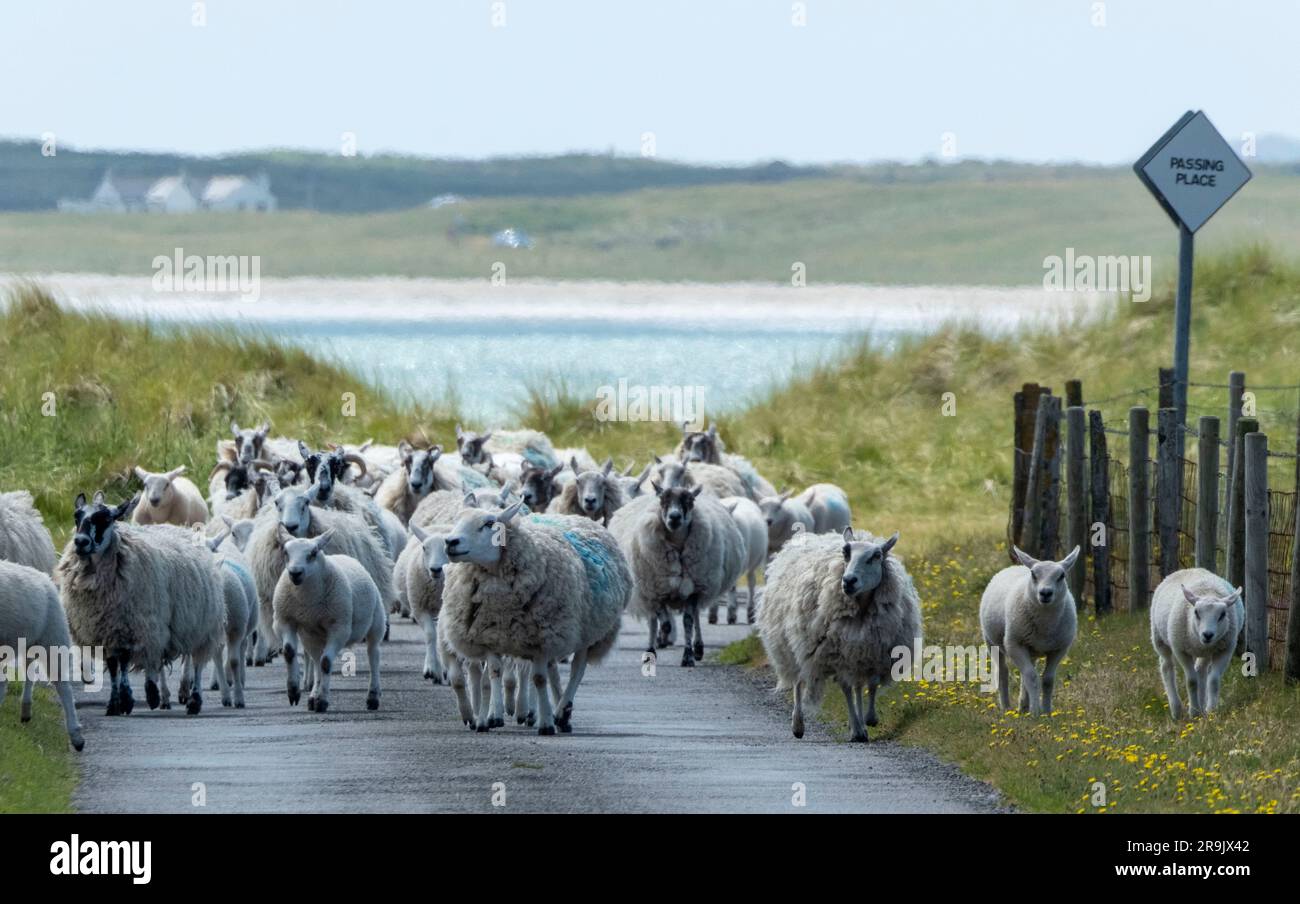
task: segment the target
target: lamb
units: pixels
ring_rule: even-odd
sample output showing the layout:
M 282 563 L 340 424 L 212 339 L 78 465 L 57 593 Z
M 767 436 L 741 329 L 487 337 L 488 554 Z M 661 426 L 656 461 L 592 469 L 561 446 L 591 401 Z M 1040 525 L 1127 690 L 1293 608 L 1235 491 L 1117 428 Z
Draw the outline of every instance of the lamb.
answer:
M 55 565 L 56 553 L 53 542 L 40 514 L 34 505 L 32 496 L 26 491 L 0 493 L 0 560 L 27 566 L 48 575 L 52 573 Z
M 227 685 L 233 692 L 233 707 L 245 708 L 246 669 L 259 619 L 259 610 L 256 584 L 252 576 L 250 564 L 229 530 L 205 542 L 216 557 L 225 607 L 225 665 L 227 669 Z M 232 706 L 231 695 L 223 690 L 222 706 Z
M 613 461 L 608 457 L 601 469 L 582 471 L 576 457 L 570 460 L 576 479 L 565 486 L 559 496 L 552 500 L 547 510 L 551 513 L 581 516 L 600 521 L 607 526 L 612 515 L 625 504 L 626 498 L 617 476 L 612 474 Z
M 1020 711 L 1035 715 L 1050 714 L 1056 671 L 1074 641 L 1077 628 L 1076 603 L 1064 579 L 1081 551 L 1077 546 L 1061 562 L 1039 561 L 1013 546 L 1014 554 L 1021 564 L 1004 568 L 991 578 L 981 598 L 979 616 L 985 643 L 1002 649 L 998 661 L 998 683 L 999 703 L 1003 711 L 1010 710 L 1009 697 L 1008 657 L 1014 662 L 1021 674 Z M 1038 657 L 1046 659 L 1041 681 L 1034 667 Z
M 490 728 L 487 708 L 481 699 L 481 661 L 486 659 L 492 674 L 492 695 L 499 699 L 501 656 L 530 662 L 539 712 L 539 736 L 570 731 L 575 694 L 588 664 L 601 661 L 617 641 L 622 612 L 632 590 L 632 574 L 611 533 L 586 519 L 553 515 L 520 517 L 523 504 L 519 500 L 498 514 L 473 509 L 463 513 L 444 541 L 452 566 L 446 573 L 439 630 L 448 647 L 468 662 L 478 732 Z M 569 679 L 554 713 L 545 687 L 550 664 L 572 655 Z
M 877 726 L 876 699 L 878 689 L 891 682 L 897 648 L 912 649 L 923 641 L 920 599 L 902 561 L 890 553 L 900 537 L 897 532 L 883 542 L 869 534 L 846 528 L 842 535 L 809 535 L 785 546 L 769 565 L 763 606 L 759 613 L 759 634 L 778 679 L 777 691 L 793 690 L 792 734 L 798 739 L 804 735 L 803 698 L 816 703 L 826 680 L 836 680 L 846 698 L 853 742 L 868 742 L 867 728 Z M 861 708 L 864 685 L 869 696 L 865 714 Z
M 374 497 L 377 506 L 393 513 L 405 527 L 421 501 L 435 489 L 435 464 L 442 453 L 442 447 L 436 445 L 427 450 L 416 450 L 404 441 L 401 447 L 401 468 L 391 473 L 380 486 Z
M 331 542 L 331 530 L 311 539 L 294 539 L 282 525 L 277 528 L 287 563 L 276 585 L 273 599 L 274 629 L 283 646 L 287 667 L 287 692 L 290 705 L 297 705 L 300 699 L 298 651 L 303 650 L 314 667 L 315 680 L 308 696 L 308 709 L 322 714 L 328 710 L 332 667 L 343 649 L 365 640 L 370 674 L 366 706 L 370 711 L 380 708 L 380 644 L 386 632 L 386 616 L 379 589 L 360 562 L 346 555 L 328 555 L 324 552 Z
M 819 534 L 832 533 L 839 534 L 851 524 L 852 517 L 848 497 L 844 490 L 834 484 L 818 483 L 809 487 L 797 497 L 796 501 L 807 509 L 813 518 L 813 532 Z
M 759 502 L 759 506 L 764 516 L 768 532 L 768 553 L 773 556 L 794 536 L 802 533 L 815 533 L 816 522 L 814 516 L 803 503 L 796 499 L 790 499 L 790 490 L 783 490 L 779 495 L 763 497 Z
M 744 539 L 746 552 L 745 573 L 747 577 L 747 622 L 752 625 L 756 619 L 756 589 L 757 571 L 766 563 L 768 546 L 767 526 L 762 513 L 756 503 L 745 497 L 734 496 L 719 500 L 731 514 Z M 727 624 L 736 624 L 738 605 L 736 588 L 734 584 L 730 590 Z M 718 603 L 714 602 L 709 608 L 708 619 L 710 624 L 717 624 Z
M 188 527 L 206 523 L 209 517 L 207 504 L 197 486 L 182 475 L 186 469 L 184 465 L 163 473 L 154 473 L 137 466 L 133 471 L 144 486 L 142 501 L 133 514 L 133 523 L 138 525 L 161 524 L 170 524 Z
M 446 680 L 437 647 L 437 627 L 442 604 L 444 569 L 449 562 L 444 541 L 448 527 L 444 526 L 427 532 L 416 525 L 412 525 L 412 537 L 398 560 L 394 574 L 395 589 L 399 599 L 405 601 L 411 616 L 424 630 L 426 641 L 426 656 L 423 669 L 423 677 L 438 685 Z
M 621 508 L 610 521 L 609 531 L 616 537 L 631 566 L 636 584 L 628 611 L 649 621 L 650 639 L 647 656 L 653 658 L 661 616 L 666 619 L 671 611 L 681 611 L 683 620 L 683 667 L 692 667 L 704 653 L 699 610 L 733 587 L 744 571 L 747 559 L 745 540 L 730 513 L 715 498 L 702 494 L 702 488 L 666 487 L 654 482 L 655 497 L 644 496 Z
M 77 752 L 84 748 L 84 738 L 76 712 L 70 677 L 73 667 L 70 661 L 72 647 L 67 619 L 49 573 L 11 561 L 0 561 L 0 645 L 16 652 L 21 641 L 29 650 L 44 658 L 42 671 L 54 686 L 62 704 L 69 741 Z M 35 673 L 23 662 L 24 683 L 21 702 L 20 718 L 23 723 L 31 721 Z M 0 704 L 8 691 L 4 669 L 0 669 Z
M 1192 568 L 1173 572 L 1164 579 L 1154 592 L 1150 614 L 1151 642 L 1159 658 L 1159 668 L 1169 704 L 1171 718 L 1179 721 L 1183 716 L 1183 707 L 1178 692 L 1174 668 L 1175 661 L 1181 666 L 1186 680 L 1190 713 L 1193 718 L 1214 711 L 1218 706 L 1223 675 L 1234 654 L 1238 635 L 1244 624 L 1244 607 L 1241 588 L 1233 589 L 1230 583 L 1206 569 Z
M 726 453 L 724 444 L 718 434 L 716 424 L 711 424 L 707 431 L 690 431 L 688 421 L 683 426 L 683 437 L 675 453 L 678 459 L 686 463 L 698 462 L 724 466 L 738 475 L 747 487 L 743 495 L 755 500 L 776 494 L 775 487 L 761 476 L 748 460 L 740 456 Z
M 81 645 L 105 647 L 111 685 L 106 715 L 128 715 L 135 707 L 127 672 L 134 661 L 146 672 L 146 698 L 151 709 L 162 703 L 157 683 L 166 664 L 178 658 L 187 658 L 181 698 L 191 715 L 201 712 L 202 698 L 191 669 L 213 661 L 224 698 L 226 693 L 220 655 L 224 638 L 226 609 L 214 561 L 208 551 L 195 544 L 192 532 L 172 525 L 138 527 L 124 523 L 139 502 L 139 495 L 112 509 L 103 504 L 102 492 L 88 505 L 83 493 L 74 502 L 76 532 L 56 567 L 57 582 L 73 638 Z

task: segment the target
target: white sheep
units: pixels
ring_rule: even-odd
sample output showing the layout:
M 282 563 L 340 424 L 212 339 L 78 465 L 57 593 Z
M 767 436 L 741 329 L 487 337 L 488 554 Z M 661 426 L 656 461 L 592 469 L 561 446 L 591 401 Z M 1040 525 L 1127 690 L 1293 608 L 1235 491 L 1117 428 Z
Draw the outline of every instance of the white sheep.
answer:
M 744 572 L 747 579 L 747 622 L 752 625 L 756 620 L 756 593 L 757 573 L 767 560 L 768 542 L 768 533 L 763 514 L 756 503 L 746 497 L 733 496 L 720 499 L 721 503 L 730 513 L 740 531 L 745 543 L 746 555 Z M 735 624 L 737 620 L 738 603 L 736 585 L 730 589 L 727 610 L 727 624 Z M 708 619 L 711 624 L 717 624 L 718 603 L 714 602 L 709 608 Z
M 711 495 L 718 498 L 733 496 L 751 496 L 743 480 L 732 469 L 709 463 L 689 463 L 670 458 L 655 456 L 653 476 L 650 481 L 666 488 L 681 487 L 688 488 L 699 486 Z
M 443 683 L 446 676 L 438 654 L 437 632 L 438 620 L 442 605 L 444 570 L 449 561 L 444 542 L 448 526 L 427 531 L 412 524 L 412 537 L 398 559 L 394 573 L 394 585 L 399 601 L 404 601 L 412 617 L 424 630 L 426 641 L 426 656 L 423 668 L 423 677 L 437 684 Z
M 1035 715 L 1050 714 L 1056 671 L 1075 639 L 1077 627 L 1076 603 L 1065 581 L 1066 575 L 1081 552 L 1077 546 L 1060 562 L 1036 560 L 1013 545 L 1014 556 L 1023 564 L 1006 567 L 991 578 L 981 598 L 979 617 L 985 643 L 1002 651 L 997 658 L 999 703 L 1003 711 L 1010 710 L 1008 658 L 1016 665 L 1021 674 L 1020 711 L 1028 711 Z M 1034 664 L 1040 658 L 1046 659 L 1041 680 Z
M 559 495 L 550 502 L 547 513 L 582 516 L 608 525 L 610 518 L 627 501 L 617 475 L 612 474 L 613 462 L 609 457 L 601 468 L 582 471 L 576 457 L 571 459 L 570 465 L 575 476 L 573 481 L 565 485 Z
M 530 662 L 539 710 L 539 735 L 570 731 L 574 697 L 588 663 L 601 661 L 616 642 L 623 612 L 633 585 L 628 565 L 610 533 L 587 519 L 552 515 L 521 515 L 521 500 L 498 513 L 466 510 L 444 541 L 451 564 L 446 573 L 439 630 L 449 647 L 468 661 L 471 694 L 481 697 L 481 661 L 486 660 L 494 674 L 500 671 L 502 656 Z M 571 655 L 570 677 L 554 714 L 546 688 L 549 664 Z M 480 698 L 473 707 L 478 731 L 488 730 L 488 708 Z M 494 676 L 491 692 L 500 697 L 499 682 Z
M 21 642 L 43 662 L 43 676 L 53 684 L 62 704 L 69 741 L 78 752 L 84 747 L 84 738 L 76 712 L 71 683 L 71 661 L 72 645 L 67 620 L 55 587 L 48 573 L 24 565 L 0 560 L 0 644 L 15 652 Z M 17 663 L 24 677 L 20 716 L 23 723 L 31 720 L 35 674 L 27 662 Z M 4 669 L 0 669 L 0 704 L 4 699 L 8 686 Z
M 186 469 L 184 465 L 163 473 L 150 472 L 138 466 L 133 471 L 143 485 L 142 501 L 135 509 L 132 520 L 136 525 L 169 524 L 187 527 L 206 523 L 209 517 L 208 507 L 198 487 L 182 475 Z
M 766 522 L 768 534 L 768 555 L 774 555 L 794 536 L 806 533 L 815 533 L 816 522 L 814 516 L 802 502 L 791 498 L 790 490 L 784 490 L 779 495 L 762 497 L 758 503 Z
M 466 508 L 501 510 L 520 497 L 514 494 L 512 485 L 508 485 L 499 490 L 486 488 L 464 492 L 448 490 L 441 490 L 430 493 L 417 508 L 410 521 L 410 526 L 418 526 L 427 530 L 433 525 L 444 525 L 453 523 Z
M 632 474 L 635 464 L 629 464 L 618 478 L 619 483 L 623 490 L 625 498 L 629 500 L 640 496 L 647 492 L 647 481 L 655 464 L 651 462 L 637 475 Z
M 818 483 L 809 487 L 797 497 L 796 501 L 807 509 L 813 518 L 813 531 L 818 534 L 832 533 L 841 534 L 845 528 L 850 526 L 852 519 L 848 497 L 844 490 L 836 485 L 827 483 Z
M 281 526 L 279 530 L 287 562 L 274 591 L 274 629 L 282 644 L 288 672 L 287 691 L 290 705 L 297 705 L 300 699 L 298 651 L 303 651 L 314 667 L 315 680 L 308 697 L 308 710 L 322 713 L 328 711 L 331 671 L 343 649 L 365 640 L 370 674 L 366 706 L 370 711 L 380 708 L 380 643 L 386 632 L 386 615 L 379 591 L 366 569 L 356 560 L 346 555 L 328 555 L 324 552 L 331 542 L 329 531 L 312 539 L 295 539 Z
M 416 450 L 404 441 L 400 447 L 401 467 L 387 476 L 374 496 L 375 502 L 378 506 L 391 512 L 406 526 L 420 503 L 425 498 L 435 489 L 435 465 L 442 452 L 442 447 L 436 445 L 427 450 Z
M 778 690 L 793 690 L 792 734 L 799 739 L 804 733 L 803 704 L 805 693 L 811 703 L 819 699 L 824 681 L 836 681 L 846 698 L 853 741 L 867 742 L 867 728 L 877 725 L 876 696 L 879 688 L 890 683 L 898 649 L 911 650 L 922 641 L 922 621 L 919 597 L 902 561 L 890 553 L 899 538 L 897 532 L 883 542 L 869 534 L 846 528 L 843 535 L 808 535 L 786 545 L 768 565 L 763 606 L 759 613 L 759 633 L 778 680 Z M 864 686 L 869 697 L 865 713 L 861 707 Z
M 216 557 L 225 605 L 225 665 L 227 669 L 227 686 L 234 694 L 223 692 L 223 706 L 245 707 L 246 668 L 259 620 L 259 610 L 256 585 L 252 575 L 251 566 L 231 533 L 227 531 L 206 541 L 209 548 Z
M 215 520 L 225 515 L 238 520 L 254 518 L 267 499 L 274 497 L 281 487 L 280 481 L 267 461 L 257 460 L 248 465 L 223 459 L 217 463 L 210 475 L 208 502 Z
M 352 464 L 356 463 L 356 457 L 341 452 L 313 453 L 300 443 L 300 449 L 307 460 L 309 471 L 313 476 L 314 482 L 306 493 L 312 505 L 340 511 L 361 517 L 376 530 L 390 559 L 395 560 L 406 544 L 407 536 L 405 525 L 394 513 L 377 505 L 374 499 L 364 491 L 343 483 L 342 478 Z
M 687 463 L 697 462 L 723 466 L 737 474 L 745 484 L 745 491 L 741 494 L 755 500 L 774 495 L 776 491 L 770 482 L 763 478 L 749 461 L 741 456 L 726 453 L 724 444 L 718 434 L 716 424 L 711 424 L 707 431 L 690 431 L 688 421 L 683 426 L 683 437 L 674 455 L 681 461 Z
M 56 567 L 57 583 L 73 637 L 83 646 L 103 646 L 111 678 L 107 715 L 128 715 L 135 705 L 127 674 L 133 663 L 145 670 L 146 694 L 150 709 L 165 703 L 158 688 L 164 666 L 177 659 L 186 659 L 181 698 L 191 715 L 200 712 L 203 701 L 192 669 L 212 661 L 224 697 L 226 693 L 221 657 L 225 627 L 225 607 L 220 580 L 211 554 L 197 542 L 195 533 L 172 525 L 138 527 L 124 523 L 140 500 L 138 495 L 113 509 L 103 504 L 103 494 L 99 492 L 89 506 L 82 494 L 74 501 L 76 532 Z
M 670 622 L 671 613 L 681 611 L 683 622 L 683 667 L 692 667 L 704 654 L 699 612 L 736 583 L 744 572 L 747 556 L 745 540 L 731 515 L 716 498 L 703 494 L 701 486 L 666 488 L 654 482 L 655 496 L 642 496 L 620 509 L 611 520 L 609 530 L 617 539 L 631 567 L 636 583 L 628 611 L 650 622 L 650 642 L 646 656 L 653 657 L 661 619 Z M 666 631 L 660 640 L 668 640 Z
M 1186 681 L 1190 713 L 1193 718 L 1214 711 L 1218 706 L 1223 675 L 1234 655 L 1237 638 L 1245 621 L 1241 588 L 1233 589 L 1230 583 L 1206 569 L 1192 568 L 1173 572 L 1163 580 L 1154 592 L 1150 613 L 1150 631 L 1152 644 L 1159 658 L 1159 669 L 1168 700 L 1171 718 L 1178 721 L 1183 715 L 1183 707 L 1178 693 L 1174 663 L 1181 665 Z
M 50 535 L 33 503 L 32 495 L 25 491 L 0 493 L 0 560 L 27 566 L 48 575 L 52 573 L 56 559 L 56 552 Z

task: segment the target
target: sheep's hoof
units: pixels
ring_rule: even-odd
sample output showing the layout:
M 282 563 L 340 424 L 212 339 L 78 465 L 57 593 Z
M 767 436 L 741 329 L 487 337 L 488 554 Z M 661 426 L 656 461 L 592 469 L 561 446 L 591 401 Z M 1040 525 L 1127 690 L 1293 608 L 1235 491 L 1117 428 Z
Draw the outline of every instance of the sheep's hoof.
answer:
M 307 709 L 314 712 L 317 708 L 317 700 L 313 697 L 309 696 L 307 702 Z
M 215 680 L 210 684 L 209 691 L 219 691 L 220 689 L 219 685 Z
M 704 646 L 702 641 L 697 641 L 694 645 L 693 649 L 694 657 L 697 659 L 704 659 Z
M 878 726 L 879 722 L 878 718 L 874 714 L 866 718 L 865 723 L 867 727 L 874 727 Z
M 159 706 L 160 710 L 171 710 L 171 702 L 168 698 L 161 701 Z
M 527 727 L 533 727 L 536 723 L 536 714 L 533 712 L 529 712 L 526 716 L 524 721 Z
M 478 733 L 487 733 L 490 727 L 488 723 L 481 723 L 476 726 L 475 731 Z
M 851 742 L 860 743 L 864 743 L 868 742 L 868 736 L 866 732 L 862 732 L 861 734 L 854 734 L 851 739 Z
M 151 679 L 145 681 L 145 687 L 146 699 L 149 709 L 153 710 L 158 708 L 160 703 L 160 694 L 157 684 Z
M 70 741 L 75 751 L 81 751 L 84 747 L 84 738 L 79 731 L 75 734 L 70 736 Z
M 733 611 L 729 611 L 728 615 L 727 624 L 729 625 L 733 625 L 737 624 L 738 620 L 738 616 L 737 612 Z
M 254 661 L 252 657 L 246 657 L 245 661 L 245 665 L 250 666 L 254 665 Z
M 522 714 L 517 714 L 515 718 L 518 725 L 522 725 L 525 723 L 526 717 Z
M 30 722 L 32 717 L 32 710 L 30 702 L 23 702 L 21 706 L 20 722 L 25 723 Z
M 290 706 L 298 705 L 300 698 L 300 692 L 299 688 L 290 686 L 287 693 Z
M 329 705 L 326 699 L 321 698 L 316 700 L 314 709 L 318 714 L 325 713 L 328 709 Z
M 556 730 L 554 726 L 543 726 L 538 728 L 538 736 L 552 736 L 556 734 Z
M 571 721 L 567 720 L 562 723 L 557 723 L 557 726 L 560 732 L 567 734 L 572 733 Z
M 119 706 L 123 714 L 128 715 L 133 711 L 134 705 L 134 700 L 133 695 L 129 686 L 124 685 L 119 692 Z
M 718 617 L 716 612 L 711 611 L 708 615 L 708 624 L 718 624 Z
M 802 739 L 804 732 L 802 728 L 795 728 L 791 730 L 793 735 L 796 739 Z
M 227 698 L 222 698 L 222 704 L 223 708 L 231 708 L 233 704 L 231 700 Z
M 254 659 L 250 664 L 256 667 L 262 667 L 266 666 L 268 659 Z
M 504 727 L 505 723 L 504 719 L 495 717 L 490 717 L 488 721 L 488 728 L 495 728 Z
M 755 609 L 751 608 L 747 610 L 747 623 L 751 625 L 755 624 L 756 620 L 756 614 Z
M 691 654 L 689 647 L 686 652 L 685 652 L 681 661 L 681 667 L 694 667 L 696 663 L 694 658 Z
M 379 696 L 374 693 L 370 693 L 367 697 L 366 705 L 368 710 L 374 711 L 379 709 Z
M 382 639 L 385 643 L 389 640 L 389 636 L 392 625 L 386 624 L 385 631 Z
M 245 709 L 245 704 L 242 700 L 234 704 L 234 708 L 239 709 Z
M 119 715 L 119 711 L 116 694 L 113 694 L 108 701 L 105 713 L 106 716 L 115 716 Z
M 191 693 L 186 708 L 187 714 L 192 715 L 196 715 L 201 711 L 202 705 L 202 699 L 200 694 L 197 690 Z

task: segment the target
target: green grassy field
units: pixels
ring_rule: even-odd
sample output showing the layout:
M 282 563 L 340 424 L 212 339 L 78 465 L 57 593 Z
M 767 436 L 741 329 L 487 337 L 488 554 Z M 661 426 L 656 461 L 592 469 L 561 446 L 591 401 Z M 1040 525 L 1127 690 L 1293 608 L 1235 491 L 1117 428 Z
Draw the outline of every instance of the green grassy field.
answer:
M 1085 398 L 1104 399 L 1136 386 L 1150 386 L 1169 353 L 1172 294 L 1166 283 L 1147 304 L 1121 302 L 1105 320 L 990 339 L 969 327 L 950 326 L 887 351 L 865 345 L 841 362 L 829 363 L 719 425 L 725 439 L 779 486 L 833 480 L 849 491 L 858 524 L 879 533 L 901 530 L 900 553 L 912 563 L 923 594 L 929 642 L 977 643 L 974 616 L 984 579 L 1007 559 L 1002 543 L 1009 497 L 1011 393 L 1026 380 L 1060 387 L 1066 378 L 1082 378 Z M 184 463 L 203 478 L 230 419 L 274 421 L 276 431 L 311 441 L 412 438 L 452 442 L 453 413 L 435 399 L 423 410 L 405 410 L 376 388 L 362 388 L 355 419 L 341 415 L 340 394 L 365 385 L 354 376 L 267 342 L 192 330 L 173 331 L 62 312 L 39 290 L 18 289 L 0 324 L 0 489 L 31 488 L 57 538 L 66 538 L 74 494 L 103 487 L 114 500 L 132 492 L 131 466 L 169 467 Z M 1077 811 L 1094 780 L 1106 782 L 1112 809 L 1300 810 L 1294 791 L 1300 771 L 1300 690 L 1282 687 L 1274 676 L 1226 681 L 1224 712 L 1185 729 L 1169 724 L 1141 614 L 1087 623 L 1065 668 L 1056 717 L 1037 721 L 1004 716 L 968 687 L 896 688 L 886 694 L 884 736 L 930 747 L 1002 788 L 1015 803 L 1030 809 Z M 1253 384 L 1296 383 L 1300 342 L 1300 269 L 1259 250 L 1203 258 L 1196 274 L 1191 378 L 1222 383 L 1229 369 L 1243 368 Z M 553 387 L 537 387 L 519 401 L 519 422 L 547 431 L 558 446 L 579 443 L 624 463 L 671 449 L 677 435 L 672 425 L 598 423 L 588 403 Z M 1283 449 L 1294 443 L 1295 392 L 1259 398 L 1263 427 Z M 1193 389 L 1191 409 L 1223 410 L 1220 391 Z M 1110 424 L 1120 425 L 1131 399 L 1102 404 Z M 1271 475 L 1277 486 L 1292 487 L 1291 463 L 1278 461 Z M 727 652 L 732 662 L 754 661 L 753 641 Z M 12 746 L 0 744 L 0 774 L 11 768 Z M 0 809 L 22 807 L 0 783 Z M 943 415 L 942 395 L 955 393 L 956 416 Z M 37 728 L 57 719 L 57 708 L 41 707 Z M 53 392 L 56 416 L 42 416 L 43 395 Z M 830 700 L 826 717 L 843 718 Z
M 262 276 L 358 276 L 377 275 L 488 278 L 494 261 L 505 262 L 508 278 L 788 282 L 794 262 L 803 262 L 813 283 L 1041 285 L 1044 258 L 1072 247 L 1080 254 L 1151 255 L 1159 277 L 1171 278 L 1177 233 L 1129 169 L 1075 169 L 1058 176 L 1051 170 L 987 170 L 987 178 L 892 182 L 852 177 L 805 179 L 775 184 L 718 185 L 548 199 L 506 198 L 472 200 L 452 208 L 363 215 L 330 215 L 317 213 L 84 216 L 53 213 L 0 214 L 0 273 L 87 272 L 150 275 L 154 257 L 182 246 L 190 255 L 260 255 Z M 1202 253 L 1267 241 L 1288 255 L 1300 245 L 1300 175 L 1262 167 L 1254 180 L 1197 237 Z M 538 239 L 533 250 L 495 249 L 489 236 L 508 225 L 527 230 Z M 457 217 L 462 221 L 458 238 L 448 232 Z

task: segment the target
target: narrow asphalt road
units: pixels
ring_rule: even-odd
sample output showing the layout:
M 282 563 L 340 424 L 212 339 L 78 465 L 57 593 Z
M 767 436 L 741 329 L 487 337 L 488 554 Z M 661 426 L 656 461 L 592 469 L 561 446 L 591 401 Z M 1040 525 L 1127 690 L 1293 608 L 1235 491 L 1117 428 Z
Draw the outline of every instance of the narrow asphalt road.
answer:
M 858 745 L 838 742 L 813 718 L 802 741 L 790 736 L 788 708 L 745 670 L 713 663 L 717 648 L 749 633 L 748 626 L 705 626 L 707 661 L 693 669 L 679 668 L 680 648 L 661 651 L 656 677 L 643 677 L 640 663 L 646 629 L 627 618 L 617 648 L 603 664 L 589 669 L 576 701 L 572 734 L 544 737 L 515 724 L 480 735 L 460 725 L 451 689 L 422 680 L 423 638 L 417 626 L 398 618 L 382 651 L 383 707 L 375 713 L 365 709 L 367 667 L 364 647 L 358 650 L 356 677 L 334 676 L 331 710 L 322 716 L 286 703 L 283 661 L 249 670 L 248 709 L 222 709 L 217 692 L 204 691 L 204 712 L 191 718 L 181 709 L 147 711 L 141 678 L 132 676 L 138 706 L 129 718 L 103 716 L 105 692 L 82 698 L 78 706 L 86 734 L 82 780 L 73 802 L 81 811 L 104 812 L 513 812 L 798 812 L 796 784 L 802 786 L 803 809 L 814 812 L 987 812 L 1000 806 L 995 792 L 922 751 L 884 741 Z

